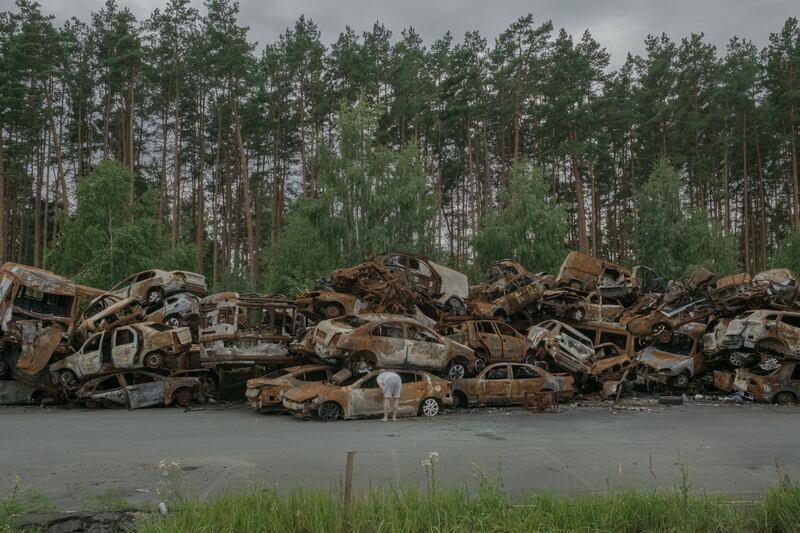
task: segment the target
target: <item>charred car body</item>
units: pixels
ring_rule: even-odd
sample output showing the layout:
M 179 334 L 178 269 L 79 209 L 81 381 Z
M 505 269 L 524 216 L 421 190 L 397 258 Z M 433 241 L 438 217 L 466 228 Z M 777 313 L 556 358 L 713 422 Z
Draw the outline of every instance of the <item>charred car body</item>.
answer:
M 454 403 L 458 406 L 503 405 L 520 405 L 526 402 L 527 396 L 545 392 L 557 392 L 562 399 L 569 399 L 575 394 L 574 379 L 567 374 L 552 374 L 540 367 L 526 364 L 511 364 L 501 363 L 488 366 L 477 376 L 473 378 L 457 380 L 452 383 Z
M 330 381 L 337 370 L 326 365 L 304 365 L 295 367 L 290 367 L 275 371 L 265 376 L 248 380 L 247 384 L 246 397 L 249 406 L 259 412 L 279 410 L 283 409 L 281 394 L 287 390 L 306 383 Z
M 146 371 L 132 370 L 125 372 L 116 372 L 97 377 L 82 384 L 76 394 L 76 399 L 90 408 L 109 406 L 118 406 L 134 409 L 158 405 L 176 405 L 187 408 L 193 400 L 204 401 L 205 397 L 202 380 L 192 377 L 174 377 Z
M 316 417 L 325 422 L 340 419 L 350 419 L 383 416 L 383 392 L 376 382 L 380 371 L 372 371 L 362 375 L 354 375 L 348 370 L 341 370 L 329 382 L 311 383 L 289 389 L 282 395 L 284 409 L 301 418 Z M 402 383 L 398 415 L 403 416 L 436 416 L 443 406 L 451 406 L 453 401 L 450 382 L 423 371 L 415 370 L 397 369 L 393 371 L 400 376 Z

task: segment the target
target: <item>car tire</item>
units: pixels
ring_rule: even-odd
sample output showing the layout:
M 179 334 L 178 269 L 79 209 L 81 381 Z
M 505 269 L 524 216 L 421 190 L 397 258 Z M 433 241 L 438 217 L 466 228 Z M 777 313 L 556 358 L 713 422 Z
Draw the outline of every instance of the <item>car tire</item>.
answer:
M 149 369 L 155 370 L 163 367 L 164 361 L 164 356 L 159 352 L 152 352 L 145 355 L 143 359 L 144 366 Z
M 794 393 L 787 391 L 782 391 L 775 395 L 774 402 L 783 405 L 790 405 L 796 403 L 797 399 Z
M 456 296 L 453 296 L 447 300 L 446 307 L 452 314 L 461 316 L 467 314 L 467 308 L 465 302 L 460 298 Z
M 651 335 L 660 342 L 666 344 L 671 340 L 672 336 L 672 330 L 669 324 L 661 322 L 654 325 L 651 330 Z
M 190 390 L 186 388 L 182 388 L 177 391 L 173 394 L 172 403 L 177 406 L 184 408 L 190 407 L 192 400 L 192 394 Z
M 688 387 L 690 380 L 690 376 L 686 373 L 682 373 L 672 378 L 672 386 L 676 388 L 684 389 Z
M 429 417 L 433 417 L 439 414 L 440 410 L 440 406 L 438 400 L 432 397 L 428 397 L 423 400 L 420 405 L 420 413 L 424 416 Z
M 538 362 L 536 358 L 535 353 L 532 351 L 528 351 L 524 359 L 524 363 L 532 366 L 536 366 Z
M 71 388 L 77 385 L 78 381 L 76 374 L 70 370 L 63 370 L 58 372 L 58 380 L 60 384 L 66 388 Z
M 152 288 L 147 291 L 146 296 L 146 305 L 153 305 L 158 304 L 162 301 L 163 297 L 163 291 L 159 288 Z
M 98 409 L 102 407 L 102 403 L 98 401 L 91 398 L 87 398 L 84 403 L 87 409 Z
M 183 321 L 179 315 L 174 315 L 174 314 L 169 316 L 164 320 L 164 324 L 173 328 L 183 327 Z
M 459 360 L 455 360 L 448 364 L 446 373 L 449 380 L 452 381 L 463 379 L 467 373 L 467 369 L 465 364 Z
M 343 315 L 344 313 L 342 306 L 336 303 L 330 303 L 325 305 L 323 309 L 323 313 L 327 319 L 334 319 L 339 317 Z
M 326 401 L 319 406 L 317 414 L 320 420 L 324 422 L 332 422 L 342 417 L 342 408 L 338 403 L 331 401 Z
M 11 371 L 10 366 L 6 361 L 0 361 L 0 379 L 3 380 L 7 379 L 10 375 Z

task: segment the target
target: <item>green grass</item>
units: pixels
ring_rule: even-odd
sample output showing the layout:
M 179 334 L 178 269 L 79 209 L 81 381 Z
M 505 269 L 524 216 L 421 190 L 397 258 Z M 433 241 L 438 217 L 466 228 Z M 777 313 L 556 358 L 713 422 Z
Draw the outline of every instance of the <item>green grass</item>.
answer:
M 515 497 L 504 496 L 497 483 L 484 480 L 475 495 L 459 489 L 421 490 L 372 489 L 355 499 L 348 510 L 343 509 L 339 493 L 298 488 L 283 496 L 273 489 L 253 488 L 244 492 L 222 496 L 209 502 L 188 501 L 177 511 L 165 518 L 154 518 L 140 525 L 139 531 L 147 533 L 176 532 L 395 532 L 468 532 L 479 531 L 502 532 L 535 531 L 576 532 L 791 532 L 800 530 L 800 486 L 783 482 L 754 502 L 732 502 L 722 496 L 688 492 L 685 487 L 671 490 L 639 491 L 632 490 L 570 497 L 536 493 Z
M 123 511 L 135 509 L 137 507 L 126 500 L 115 495 L 108 491 L 106 491 L 84 501 L 81 507 L 82 511 Z
M 19 516 L 31 513 L 37 513 L 52 512 L 56 510 L 55 504 L 45 495 L 32 488 L 22 488 L 19 476 L 17 477 L 9 495 L 0 500 L 0 533 L 4 533 L 16 530 L 14 525 Z

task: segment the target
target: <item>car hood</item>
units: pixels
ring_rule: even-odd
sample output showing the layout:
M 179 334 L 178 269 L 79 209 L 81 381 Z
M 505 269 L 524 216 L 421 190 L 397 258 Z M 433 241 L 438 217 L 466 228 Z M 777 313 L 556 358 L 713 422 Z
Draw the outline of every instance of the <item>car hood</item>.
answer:
M 691 358 L 690 356 L 672 353 L 655 349 L 656 348 L 648 347 L 641 351 L 637 357 L 637 361 L 651 368 L 659 370 L 664 369 L 670 369 Z
M 310 383 L 298 386 L 288 390 L 282 395 L 287 399 L 296 402 L 305 402 L 325 393 L 335 391 L 341 388 L 341 386 L 323 382 L 319 383 Z

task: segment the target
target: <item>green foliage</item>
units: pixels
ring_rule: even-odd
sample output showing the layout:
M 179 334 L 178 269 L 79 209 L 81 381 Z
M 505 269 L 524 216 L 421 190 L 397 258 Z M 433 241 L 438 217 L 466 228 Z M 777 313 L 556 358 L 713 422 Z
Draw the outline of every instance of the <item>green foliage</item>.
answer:
M 686 276 L 696 267 L 702 266 L 720 275 L 732 274 L 740 269 L 736 240 L 734 236 L 724 236 L 720 225 L 709 220 L 707 212 L 700 209 L 685 209 L 681 201 L 681 183 L 678 174 L 665 159 L 660 159 L 654 166 L 649 179 L 640 192 L 637 201 L 638 222 L 633 233 L 633 247 L 638 263 L 651 267 L 660 274 L 672 278 Z
M 262 258 L 264 275 L 262 280 L 268 291 L 290 294 L 309 285 L 313 280 L 337 267 L 358 262 L 369 254 L 394 249 L 410 252 L 429 253 L 433 250 L 435 198 L 429 191 L 417 148 L 413 145 L 398 151 L 373 145 L 377 123 L 376 114 L 361 100 L 351 107 L 346 106 L 341 110 L 337 127 L 339 142 L 335 149 L 322 148 L 319 157 L 320 176 L 318 198 L 303 198 L 290 214 L 281 238 L 267 249 Z
M 485 218 L 483 227 L 473 240 L 473 244 L 478 255 L 478 265 L 481 272 L 493 261 L 509 258 L 517 260 L 531 271 L 557 271 L 567 252 L 565 245 L 567 232 L 564 209 L 551 197 L 540 170 L 528 162 L 519 162 L 512 170 L 509 177 L 509 190 L 502 196 L 500 204 L 506 207 L 491 213 Z
M 487 531 L 499 532 L 536 531 L 625 532 L 643 531 L 654 532 L 738 531 L 743 532 L 768 531 L 794 531 L 800 517 L 800 488 L 790 484 L 769 491 L 751 505 L 734 505 L 725 496 L 702 493 L 684 493 L 680 488 L 649 491 L 623 490 L 600 494 L 557 496 L 546 493 L 530 493 L 515 497 L 503 494 L 498 484 L 479 477 L 477 490 L 437 489 L 434 495 L 415 488 L 373 488 L 359 495 L 346 510 L 341 503 L 341 494 L 334 490 L 296 488 L 283 496 L 274 489 L 253 488 L 238 494 L 228 494 L 207 502 L 189 501 L 168 517 L 137 525 L 142 533 L 206 531 L 322 531 L 330 532 Z
M 151 190 L 137 198 L 133 197 L 133 174 L 116 161 L 104 161 L 97 166 L 94 172 L 80 183 L 77 192 L 77 207 L 73 218 L 65 220 L 62 232 L 48 258 L 48 263 L 55 271 L 80 283 L 107 289 L 131 274 L 151 268 L 180 269 L 191 269 L 194 262 L 194 246 L 186 244 L 170 249 L 164 226 L 156 217 L 157 198 Z
M 777 249 L 772 258 L 771 263 L 771 268 L 787 268 L 795 272 L 800 272 L 800 232 L 793 232 L 778 243 Z

